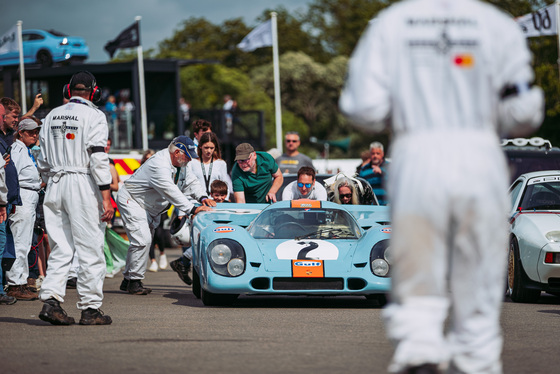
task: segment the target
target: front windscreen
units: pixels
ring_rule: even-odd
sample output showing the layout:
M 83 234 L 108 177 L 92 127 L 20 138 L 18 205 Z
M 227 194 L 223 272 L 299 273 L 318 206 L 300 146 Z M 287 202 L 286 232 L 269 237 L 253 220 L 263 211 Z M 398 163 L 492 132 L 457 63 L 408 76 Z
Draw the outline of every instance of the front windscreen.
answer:
M 548 176 L 550 177 L 533 178 L 528 183 L 521 202 L 520 207 L 523 210 L 560 210 L 560 176 Z
M 301 239 L 305 238 L 322 239 L 357 239 L 362 235 L 359 227 L 351 215 L 347 211 L 336 209 L 326 209 L 322 208 L 312 209 L 286 208 L 284 209 L 269 209 L 262 212 L 251 225 L 248 230 L 250 234 L 256 239 L 292 239 L 297 238 Z

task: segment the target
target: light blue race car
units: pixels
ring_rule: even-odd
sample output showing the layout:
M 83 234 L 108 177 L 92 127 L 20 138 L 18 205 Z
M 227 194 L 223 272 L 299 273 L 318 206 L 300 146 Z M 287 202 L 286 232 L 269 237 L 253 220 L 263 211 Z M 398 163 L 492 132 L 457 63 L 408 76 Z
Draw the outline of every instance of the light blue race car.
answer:
M 306 200 L 295 200 L 268 204 L 219 204 L 212 212 L 201 212 L 194 219 L 192 225 L 193 268 L 193 294 L 207 306 L 229 305 L 241 294 L 246 295 L 361 295 L 384 304 L 391 285 L 389 242 L 390 232 L 388 208 L 384 206 L 342 205 L 330 202 Z

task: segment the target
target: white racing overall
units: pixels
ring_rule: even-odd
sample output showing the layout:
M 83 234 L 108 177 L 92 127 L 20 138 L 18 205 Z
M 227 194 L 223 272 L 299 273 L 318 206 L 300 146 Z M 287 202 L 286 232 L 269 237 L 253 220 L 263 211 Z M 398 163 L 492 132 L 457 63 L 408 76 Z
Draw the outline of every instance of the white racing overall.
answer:
M 104 253 L 104 236 L 106 224 L 101 222 L 103 208 L 100 187 L 105 188 L 111 183 L 108 155 L 103 151 L 107 143 L 108 131 L 105 114 L 99 110 L 89 101 L 79 97 L 72 97 L 69 103 L 52 110 L 45 119 L 40 133 L 41 153 L 38 161 L 39 169 L 44 180 L 48 179 L 44 205 L 45 222 L 51 248 L 46 277 L 40 290 L 40 299 L 44 301 L 52 297 L 63 303 L 65 294 L 67 278 L 74 255 L 78 257 L 80 267 L 77 275 L 78 309 L 83 310 L 88 308 L 99 309 L 102 303 L 103 295 L 102 291 L 106 268 Z
M 39 198 L 39 191 L 41 182 L 38 170 L 30 154 L 28 147 L 20 140 L 15 140 L 12 146 L 11 159 L 17 170 L 20 187 L 20 194 L 22 202 L 22 206 L 17 206 L 15 213 L 11 214 L 9 218 L 11 231 L 14 239 L 14 244 L 16 256 L 15 260 L 10 270 L 6 272 L 7 283 L 9 286 L 26 285 L 29 274 L 28 257 L 31 248 L 36 214 L 36 210 Z
M 174 181 L 177 169 L 172 165 L 169 150 L 166 148 L 158 152 L 147 160 L 123 185 L 118 192 L 117 203 L 130 243 L 127 255 L 126 264 L 123 274 L 125 279 L 134 280 L 144 279 L 149 252 L 154 230 L 159 224 L 160 216 L 168 207 L 171 202 L 179 210 L 189 213 L 195 205 L 185 195 L 189 195 L 198 200 L 206 196 L 203 188 L 195 176 L 185 172 L 186 167 L 182 168 L 176 185 Z
M 347 83 L 340 100 L 340 109 L 362 128 L 380 132 L 390 125 L 395 135 L 391 150 L 392 162 L 388 185 L 392 216 L 392 300 L 384 312 L 389 336 L 397 345 L 389 370 L 395 372 L 426 363 L 449 364 L 449 373 L 500 373 L 502 341 L 499 318 L 504 287 L 507 250 L 507 170 L 498 135 L 526 136 L 540 125 L 544 112 L 543 95 L 540 89 L 527 85 L 533 81 L 529 50 L 518 25 L 510 18 L 490 5 L 474 0 L 412 0 L 399 3 L 382 12 L 369 26 L 352 55 Z M 450 331 L 444 331 L 444 322 L 450 312 Z M 510 96 L 502 94 L 505 87 L 516 87 Z

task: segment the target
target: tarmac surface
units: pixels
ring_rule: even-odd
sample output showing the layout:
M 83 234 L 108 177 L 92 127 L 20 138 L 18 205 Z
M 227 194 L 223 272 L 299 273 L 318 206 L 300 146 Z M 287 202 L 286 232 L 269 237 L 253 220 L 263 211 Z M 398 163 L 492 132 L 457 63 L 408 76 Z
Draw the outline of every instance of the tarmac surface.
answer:
M 241 297 L 233 306 L 225 308 L 205 307 L 169 267 L 154 273 L 147 272 L 144 284 L 154 290 L 147 296 L 130 295 L 119 290 L 122 275 L 105 280 L 105 299 L 101 309 L 114 320 L 110 326 L 53 326 L 37 318 L 42 306 L 40 301 L 20 301 L 10 306 L 0 305 L 0 373 L 186 373 L 385 373 L 393 348 L 386 338 L 380 315 L 382 310 L 371 302 L 359 297 Z M 545 295 L 538 304 L 524 304 L 504 303 L 502 321 L 505 337 L 503 360 L 505 373 L 557 373 L 558 339 L 558 326 L 560 315 L 560 299 Z M 68 290 L 64 309 L 78 321 L 81 313 L 74 307 L 77 299 L 75 290 Z M 178 258 L 180 251 L 176 249 L 167 249 L 168 261 Z

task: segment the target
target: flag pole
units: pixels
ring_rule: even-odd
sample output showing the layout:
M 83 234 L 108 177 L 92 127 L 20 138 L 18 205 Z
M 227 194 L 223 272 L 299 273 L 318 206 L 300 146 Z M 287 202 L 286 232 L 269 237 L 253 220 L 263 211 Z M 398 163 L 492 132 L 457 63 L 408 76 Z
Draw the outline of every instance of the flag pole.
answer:
M 23 56 L 22 33 L 22 22 L 20 19 L 17 23 L 17 35 L 18 41 L 19 59 L 20 79 L 21 105 L 22 113 L 27 113 L 26 100 L 26 88 L 24 63 Z
M 271 12 L 271 17 L 273 56 L 274 85 L 275 99 L 275 107 L 276 129 L 276 147 L 282 154 L 283 152 L 282 125 L 281 103 L 280 90 L 280 82 L 279 65 L 278 48 L 277 25 L 277 12 Z
M 143 54 L 142 45 L 140 37 L 140 25 L 141 15 L 134 18 L 138 25 L 138 34 L 139 43 L 137 47 L 138 63 L 138 73 L 140 101 L 141 118 L 142 140 L 142 147 L 144 151 L 148 149 L 148 137 L 147 118 L 146 107 L 145 88 L 144 73 Z
M 557 32 L 558 53 L 558 59 L 557 63 L 559 71 L 559 78 L 560 76 L 560 0 L 556 0 L 555 5 L 556 18 Z

